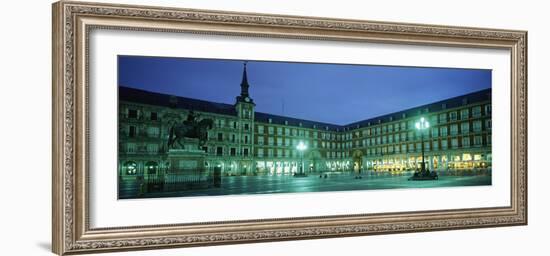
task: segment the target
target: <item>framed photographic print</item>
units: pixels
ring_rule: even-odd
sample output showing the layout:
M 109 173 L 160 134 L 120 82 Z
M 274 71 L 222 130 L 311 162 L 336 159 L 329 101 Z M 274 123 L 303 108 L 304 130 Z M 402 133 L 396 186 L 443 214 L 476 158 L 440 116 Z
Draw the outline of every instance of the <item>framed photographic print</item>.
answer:
M 53 5 L 53 252 L 60 254 L 209 245 L 502 226 L 527 224 L 527 100 L 526 31 L 519 31 L 335 19 L 62 1 Z

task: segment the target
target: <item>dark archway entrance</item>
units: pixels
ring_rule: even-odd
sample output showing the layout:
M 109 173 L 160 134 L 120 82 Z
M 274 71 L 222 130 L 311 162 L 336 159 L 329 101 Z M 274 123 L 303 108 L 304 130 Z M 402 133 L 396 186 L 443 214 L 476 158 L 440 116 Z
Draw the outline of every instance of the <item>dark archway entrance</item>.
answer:
M 150 161 L 145 164 L 146 173 L 149 175 L 156 175 L 158 172 L 158 163 L 153 161 Z
M 355 150 L 352 155 L 353 163 L 353 169 L 355 173 L 361 173 L 363 166 L 363 155 L 362 151 L 359 150 Z

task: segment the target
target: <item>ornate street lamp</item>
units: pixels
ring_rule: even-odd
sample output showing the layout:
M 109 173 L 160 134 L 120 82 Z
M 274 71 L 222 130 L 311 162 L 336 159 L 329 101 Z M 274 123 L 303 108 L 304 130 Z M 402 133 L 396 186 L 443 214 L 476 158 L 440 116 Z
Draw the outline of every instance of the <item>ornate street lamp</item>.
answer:
M 304 167 L 303 157 L 305 149 L 306 151 L 307 149 L 307 145 L 302 141 L 300 141 L 296 148 L 300 153 L 301 159 L 301 164 L 299 173 L 295 174 L 296 177 L 300 177 L 307 176 L 304 171 L 303 167 Z
M 416 129 L 419 130 L 419 131 L 421 135 L 421 144 L 422 156 L 421 171 L 421 175 L 424 175 L 426 171 L 425 169 L 424 150 L 424 143 L 423 136 L 424 130 L 428 129 L 430 126 L 428 121 L 423 117 L 421 117 L 421 118 L 415 125 Z

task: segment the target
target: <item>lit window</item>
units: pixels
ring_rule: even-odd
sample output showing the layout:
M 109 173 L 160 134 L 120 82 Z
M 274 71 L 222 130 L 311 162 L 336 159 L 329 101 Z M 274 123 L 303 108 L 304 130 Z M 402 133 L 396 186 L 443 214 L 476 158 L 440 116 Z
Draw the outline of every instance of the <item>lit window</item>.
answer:
M 469 118 L 469 110 L 467 109 L 462 109 L 460 113 L 462 121 L 463 120 L 465 120 Z
M 156 175 L 157 173 L 158 168 L 158 164 L 157 163 L 153 161 L 150 161 L 145 164 L 145 169 L 147 172 L 147 174 Z
M 458 125 L 454 124 L 450 126 L 450 134 L 453 135 L 457 135 L 458 133 Z
M 447 121 L 447 117 L 446 113 L 442 113 L 444 114 L 440 114 L 439 117 L 439 122 L 442 123 L 446 123 Z
M 469 122 L 464 122 L 462 123 L 461 124 L 461 130 L 462 134 L 468 134 L 469 132 Z
M 457 148 L 458 146 L 458 140 L 457 138 L 453 138 L 452 140 L 451 138 L 451 144 L 452 148 Z
M 470 145 L 470 137 L 466 136 L 468 137 L 463 137 L 462 140 L 462 147 L 469 147 Z
M 477 120 L 473 122 L 473 128 L 474 132 L 480 132 L 482 129 L 482 124 L 480 120 Z
M 447 139 L 445 139 L 441 141 L 441 148 L 444 150 L 448 148 L 448 143 Z
M 439 128 L 435 127 L 433 128 L 432 129 L 432 137 L 438 137 L 439 135 Z
M 134 143 L 128 143 L 126 146 L 126 152 L 129 153 L 135 153 L 136 151 L 136 144 Z
M 264 149 L 263 148 L 259 148 L 257 152 L 259 153 L 257 153 L 258 157 L 263 157 L 264 153 Z
M 476 106 L 472 108 L 472 115 L 475 119 L 476 118 L 481 116 L 481 106 Z
M 125 170 L 126 175 L 135 175 L 137 172 L 137 164 L 135 162 L 131 161 L 127 162 L 123 165 Z
M 450 112 L 449 114 L 451 122 L 452 121 L 456 121 L 457 119 L 457 113 L 455 112 Z
M 148 133 L 149 137 L 158 137 L 159 135 L 160 129 L 157 127 L 148 127 Z
M 147 147 L 147 152 L 151 154 L 154 154 L 158 153 L 158 144 L 148 144 Z
M 480 136 L 475 136 L 474 139 L 474 145 L 477 146 L 481 146 L 482 144 L 482 137 Z

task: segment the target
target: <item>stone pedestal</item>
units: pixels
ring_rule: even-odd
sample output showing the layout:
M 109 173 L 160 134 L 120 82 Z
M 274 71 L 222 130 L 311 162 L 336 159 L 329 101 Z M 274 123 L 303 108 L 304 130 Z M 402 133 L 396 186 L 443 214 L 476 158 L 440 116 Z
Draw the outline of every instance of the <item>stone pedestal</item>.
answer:
M 206 152 L 203 150 L 198 148 L 198 139 L 191 139 L 185 138 L 183 142 L 183 148 L 175 149 L 170 149 L 168 152 L 168 161 L 170 164 L 169 173 L 187 173 L 197 171 L 206 171 L 205 161 L 206 157 Z

